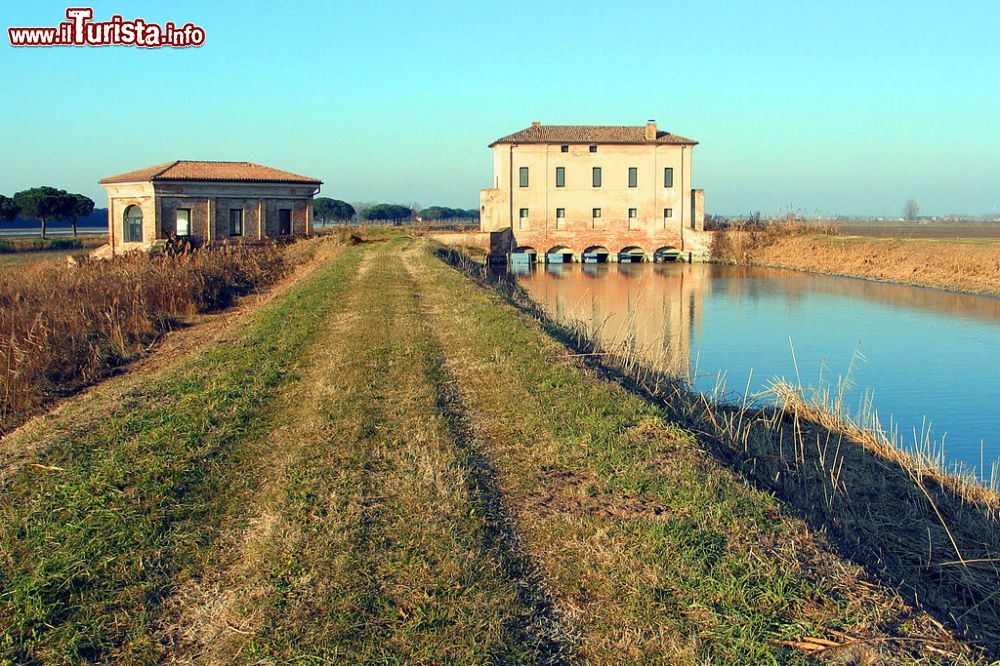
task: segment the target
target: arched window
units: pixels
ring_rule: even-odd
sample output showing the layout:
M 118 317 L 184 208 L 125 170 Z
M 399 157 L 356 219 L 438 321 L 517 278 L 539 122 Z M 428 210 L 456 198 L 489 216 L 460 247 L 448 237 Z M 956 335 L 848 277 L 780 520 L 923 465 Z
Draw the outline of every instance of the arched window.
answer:
M 131 205 L 126 208 L 124 215 L 124 230 L 123 237 L 126 242 L 142 242 L 142 212 L 139 206 Z

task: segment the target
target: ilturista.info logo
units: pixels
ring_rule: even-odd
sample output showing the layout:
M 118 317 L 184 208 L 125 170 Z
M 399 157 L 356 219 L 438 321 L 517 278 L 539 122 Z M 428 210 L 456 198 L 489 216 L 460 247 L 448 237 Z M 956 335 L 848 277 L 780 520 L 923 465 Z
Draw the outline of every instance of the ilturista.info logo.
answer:
M 197 47 L 203 45 L 206 37 L 204 29 L 189 22 L 180 27 L 172 21 L 161 25 L 138 18 L 127 20 L 119 15 L 113 15 L 108 21 L 93 21 L 93 8 L 67 8 L 65 14 L 66 20 L 53 27 L 8 27 L 8 34 L 11 45 L 17 47 L 94 46 L 132 46 L 146 48 L 156 48 L 169 47 L 174 48 Z

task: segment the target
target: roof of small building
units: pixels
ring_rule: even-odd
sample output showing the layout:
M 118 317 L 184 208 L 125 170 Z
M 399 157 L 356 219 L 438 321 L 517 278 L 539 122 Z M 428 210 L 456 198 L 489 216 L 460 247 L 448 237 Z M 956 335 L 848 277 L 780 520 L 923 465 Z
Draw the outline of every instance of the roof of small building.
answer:
M 657 131 L 655 140 L 647 140 L 645 136 L 646 126 L 589 126 L 567 125 L 545 125 L 537 124 L 496 140 L 489 145 L 513 143 L 576 144 L 645 144 L 650 143 L 680 145 L 697 145 L 697 141 L 664 131 Z
M 100 179 L 99 184 L 106 184 L 151 181 L 219 181 L 242 182 L 295 183 L 319 185 L 323 181 L 249 162 L 204 161 L 177 160 Z

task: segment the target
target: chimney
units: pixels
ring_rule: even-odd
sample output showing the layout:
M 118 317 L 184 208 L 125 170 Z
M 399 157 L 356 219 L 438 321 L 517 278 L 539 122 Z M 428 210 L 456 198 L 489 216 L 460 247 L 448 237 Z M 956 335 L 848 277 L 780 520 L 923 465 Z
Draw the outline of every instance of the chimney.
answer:
M 530 124 L 534 128 L 540 127 L 541 125 L 540 121 L 534 121 Z
M 650 141 L 655 141 L 657 137 L 657 128 L 656 121 L 651 119 L 647 121 L 645 129 L 645 140 Z

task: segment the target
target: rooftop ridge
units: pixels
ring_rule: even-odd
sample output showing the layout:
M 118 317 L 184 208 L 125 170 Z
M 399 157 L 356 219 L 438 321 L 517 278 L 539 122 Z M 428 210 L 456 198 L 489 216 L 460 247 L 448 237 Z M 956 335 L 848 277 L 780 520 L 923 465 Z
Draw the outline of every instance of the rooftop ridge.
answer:
M 99 184 L 109 184 L 131 182 L 177 181 L 246 182 L 261 182 L 323 184 L 320 180 L 247 161 L 199 160 L 177 160 L 172 161 L 100 179 Z
M 531 126 L 498 139 L 490 144 L 490 148 L 498 144 L 515 143 L 568 143 L 652 144 L 675 145 L 697 145 L 697 141 L 669 132 L 658 130 L 649 123 L 642 125 L 545 125 L 533 122 Z M 655 138 L 647 138 L 647 132 L 651 127 L 655 132 Z

